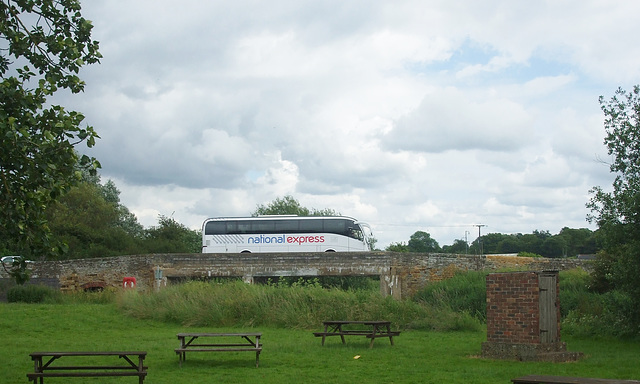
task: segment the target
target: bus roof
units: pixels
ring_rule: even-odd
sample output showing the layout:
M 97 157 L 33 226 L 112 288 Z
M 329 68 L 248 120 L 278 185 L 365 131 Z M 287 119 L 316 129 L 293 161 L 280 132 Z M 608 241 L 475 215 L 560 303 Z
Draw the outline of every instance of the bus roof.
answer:
M 347 216 L 309 216 L 287 215 L 259 215 L 261 216 L 238 217 L 219 217 L 209 218 L 204 221 L 211 221 L 215 220 L 220 221 L 227 220 L 231 221 L 240 220 L 249 220 L 272 219 L 281 219 L 281 220 L 294 218 L 303 219 L 346 219 L 350 220 L 357 221 L 355 218 Z

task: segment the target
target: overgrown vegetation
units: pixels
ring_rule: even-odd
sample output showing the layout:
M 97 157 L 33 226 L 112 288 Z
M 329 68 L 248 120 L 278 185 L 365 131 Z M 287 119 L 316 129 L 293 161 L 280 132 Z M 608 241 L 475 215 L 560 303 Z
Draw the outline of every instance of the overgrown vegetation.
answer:
M 264 326 L 280 328 L 307 329 L 316 327 L 327 319 L 339 319 L 360 320 L 383 319 L 391 321 L 395 326 L 404 329 L 459 330 L 478 330 L 481 326 L 480 322 L 464 312 L 459 313 L 423 305 L 414 301 L 399 301 L 389 297 L 383 298 L 377 290 L 355 290 L 325 289 L 316 284 L 287 284 L 251 285 L 236 281 L 227 283 L 205 282 L 191 282 L 166 288 L 155 294 L 139 294 L 131 291 L 119 297 L 118 306 L 130 316 L 142 319 L 149 319 L 191 326 L 215 326 L 219 327 L 242 326 Z
M 486 286 L 485 281 L 486 273 L 482 272 L 470 271 L 471 272 L 459 273 L 451 278 L 438 282 L 429 285 L 415 294 L 413 300 L 441 310 L 468 314 L 482 322 L 486 322 Z
M 298 329 L 313 329 L 327 319 L 365 320 L 382 319 L 391 321 L 396 328 L 405 329 L 448 331 L 478 331 L 486 321 L 486 272 L 471 271 L 457 274 L 449 279 L 433 283 L 416 293 L 412 299 L 400 301 L 380 295 L 377 281 L 370 279 L 331 279 L 324 281 L 317 279 L 285 278 L 269 281 L 264 284 L 247 284 L 237 280 L 193 281 L 169 286 L 156 293 L 139 293 L 134 291 L 106 290 L 102 292 L 80 292 L 63 294 L 54 289 L 33 285 L 15 286 L 8 289 L 8 302 L 69 304 L 88 303 L 117 303 L 118 308 L 129 317 L 194 327 L 263 327 Z M 563 335 L 630 338 L 637 337 L 633 325 L 624 314 L 629 312 L 632 301 L 622 292 L 614 290 L 601 294 L 591 288 L 592 276 L 582 269 L 560 271 L 560 286 L 559 295 Z
M 69 293 L 64 293 L 57 289 L 42 285 L 29 284 L 27 285 L 16 285 L 9 287 L 0 287 L 0 289 L 6 289 L 7 302 L 12 303 L 30 303 L 59 304 L 111 304 L 116 302 L 116 297 L 121 291 L 114 289 L 107 289 L 103 291 L 86 292 L 80 291 Z
M 559 282 L 560 286 L 559 296 L 563 334 L 567 334 L 583 336 L 609 336 L 629 338 L 637 336 L 633 323 L 629 321 L 625 314 L 630 313 L 632 302 L 624 293 L 616 290 L 600 293 L 592 289 L 593 276 L 581 269 L 560 271 Z M 486 323 L 486 287 L 485 282 L 486 272 L 466 272 L 458 274 L 451 278 L 429 285 L 415 295 L 414 300 L 421 302 L 445 312 L 466 313 L 481 321 Z
M 316 286 L 328 289 L 336 289 L 348 291 L 351 290 L 368 290 L 375 291 L 379 290 L 380 281 L 378 276 L 322 276 L 310 277 L 288 276 L 281 276 L 276 280 L 269 278 L 261 281 L 259 278 L 254 278 L 254 281 L 271 285 L 277 285 L 281 287 L 296 286 L 306 285 L 307 286 Z
M 17 285 L 9 289 L 7 293 L 7 301 L 10 303 L 42 303 L 46 302 L 51 303 L 60 301 L 61 297 L 61 293 L 57 290 L 55 290 L 46 286 L 38 285 Z
M 561 273 L 560 288 L 560 296 L 563 333 L 584 336 L 601 336 L 605 335 L 626 338 L 638 336 L 634 323 L 626 315 L 633 312 L 633 303 L 624 292 L 617 290 L 612 290 L 602 293 L 592 288 L 593 276 L 582 270 L 572 270 Z

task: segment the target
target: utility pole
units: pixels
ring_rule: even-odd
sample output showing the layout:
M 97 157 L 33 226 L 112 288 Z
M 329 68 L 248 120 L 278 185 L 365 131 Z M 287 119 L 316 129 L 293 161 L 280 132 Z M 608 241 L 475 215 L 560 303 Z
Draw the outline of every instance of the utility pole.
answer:
M 465 246 L 466 244 L 465 254 L 468 254 L 469 248 L 468 238 L 467 236 L 470 232 L 465 230 Z
M 473 225 L 477 227 L 478 227 L 478 243 L 480 251 L 480 255 L 484 254 L 483 253 L 483 243 L 481 239 L 481 227 L 485 227 L 488 225 L 480 224 Z

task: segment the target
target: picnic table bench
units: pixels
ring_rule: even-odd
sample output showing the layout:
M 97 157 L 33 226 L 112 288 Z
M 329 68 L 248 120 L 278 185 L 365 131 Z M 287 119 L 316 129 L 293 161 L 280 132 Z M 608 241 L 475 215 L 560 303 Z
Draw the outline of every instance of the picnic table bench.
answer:
M 179 356 L 180 368 L 183 362 L 186 358 L 186 352 L 237 352 L 250 351 L 256 353 L 256 368 L 259 364 L 259 356 L 262 350 L 262 344 L 260 343 L 261 333 L 180 333 L 176 335 L 180 341 L 180 348 L 175 349 L 176 354 Z M 195 343 L 196 340 L 201 337 L 223 338 L 221 342 L 213 343 Z M 236 340 L 232 342 L 227 341 L 230 338 L 235 338 Z
M 560 376 L 535 375 L 522 376 L 524 377 L 515 378 L 511 380 L 514 384 L 640 384 L 640 381 L 636 380 L 601 379 L 597 378 L 568 377 Z
M 400 332 L 398 331 L 391 331 L 391 323 L 388 321 L 340 321 L 332 320 L 332 321 L 323 321 L 324 328 L 324 332 L 314 332 L 314 336 L 318 337 L 322 337 L 322 344 L 324 346 L 325 338 L 331 336 L 340 336 L 343 344 L 345 344 L 345 336 L 360 335 L 371 339 L 370 348 L 372 348 L 376 338 L 383 337 L 388 337 L 392 346 L 394 345 L 393 338 L 395 336 L 399 336 Z M 358 326 L 354 329 L 345 329 L 345 326 L 350 326 L 352 325 Z
M 95 352 L 36 352 L 29 354 L 34 362 L 34 372 L 26 374 L 29 380 L 35 383 L 39 378 L 39 383 L 42 384 L 45 377 L 78 377 L 137 376 L 139 379 L 139 384 L 142 384 L 147 374 L 147 367 L 142 364 L 148 352 L 136 351 L 119 351 Z M 113 357 L 117 356 L 118 360 L 108 363 L 112 365 L 95 365 L 94 361 L 96 357 Z M 91 365 L 81 365 L 77 363 L 78 359 L 71 359 L 74 357 L 91 357 Z M 63 358 L 72 365 L 68 365 L 52 364 Z M 121 359 L 125 360 L 125 364 L 116 364 Z

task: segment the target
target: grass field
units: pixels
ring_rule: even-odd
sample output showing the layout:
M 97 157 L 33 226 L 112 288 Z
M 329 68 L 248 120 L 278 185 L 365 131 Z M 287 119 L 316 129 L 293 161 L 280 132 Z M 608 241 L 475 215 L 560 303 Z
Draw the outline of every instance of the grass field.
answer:
M 627 379 L 640 379 L 640 343 L 609 339 L 604 340 L 564 338 L 570 350 L 585 352 L 585 358 L 578 362 L 556 363 L 501 361 L 483 359 L 479 357 L 482 342 L 487 338 L 485 332 L 453 332 L 403 331 L 392 347 L 386 339 L 377 340 L 373 349 L 369 349 L 369 340 L 363 337 L 350 337 L 343 346 L 338 338 L 328 339 L 324 347 L 320 345 L 320 339 L 313 337 L 311 330 L 297 330 L 266 328 L 195 328 L 127 317 L 113 304 L 13 304 L 1 303 L 0 308 L 0 328 L 2 332 L 2 346 L 0 350 L 0 383 L 27 383 L 26 373 L 34 369 L 28 353 L 49 350 L 144 350 L 148 352 L 146 363 L 149 374 L 145 382 L 150 384 L 175 383 L 323 383 L 510 383 L 511 378 L 528 374 L 542 374 Z M 186 363 L 180 369 L 175 351 L 178 341 L 175 334 L 186 331 L 227 332 L 236 331 L 261 331 L 263 346 L 259 368 L 255 368 L 255 353 L 188 353 Z M 100 383 L 135 383 L 135 378 L 91 379 Z M 50 383 L 84 382 L 84 379 L 62 379 L 46 379 Z

